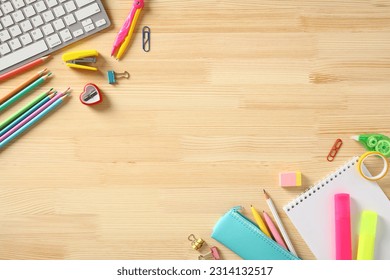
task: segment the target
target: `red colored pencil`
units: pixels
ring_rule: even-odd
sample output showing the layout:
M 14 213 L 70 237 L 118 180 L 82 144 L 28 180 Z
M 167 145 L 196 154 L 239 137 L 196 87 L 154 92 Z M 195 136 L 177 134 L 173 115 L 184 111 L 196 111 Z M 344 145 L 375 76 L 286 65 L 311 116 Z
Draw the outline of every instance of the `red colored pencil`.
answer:
M 8 72 L 2 75 L 0 75 L 0 82 L 22 73 L 45 62 L 51 56 L 44 56 L 46 57 L 39 58 L 18 68 Z

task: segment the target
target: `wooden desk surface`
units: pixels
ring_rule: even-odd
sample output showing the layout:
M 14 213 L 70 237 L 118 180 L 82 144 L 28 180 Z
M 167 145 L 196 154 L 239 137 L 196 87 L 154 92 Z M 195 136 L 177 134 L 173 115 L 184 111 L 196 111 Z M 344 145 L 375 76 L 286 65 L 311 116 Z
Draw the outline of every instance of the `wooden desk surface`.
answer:
M 96 48 L 99 52 L 99 73 L 68 69 L 61 60 L 62 50 L 46 65 L 55 75 L 51 81 L 3 114 L 1 120 L 50 86 L 62 90 L 71 85 L 74 94 L 68 103 L 1 152 L 0 211 L 0 259 L 196 259 L 198 255 L 190 246 L 187 236 L 192 233 L 203 238 L 211 244 L 218 245 L 210 236 L 213 226 L 221 215 L 233 206 L 239 205 L 268 210 L 260 189 L 265 187 L 273 198 L 299 256 L 307 260 L 314 257 L 282 210 L 282 206 L 312 184 L 353 156 L 363 153 L 363 147 L 349 138 L 353 135 L 366 132 L 390 134 L 390 6 L 388 1 L 277 1 L 273 0 L 221 1 L 147 1 L 131 47 L 122 61 L 116 62 L 109 54 L 114 39 L 130 8 L 131 1 L 103 1 L 114 24 L 111 29 L 69 47 L 66 51 Z M 87 81 L 96 83 L 104 92 L 104 103 L 93 108 L 81 105 L 79 95 Z M 304 175 L 302 188 L 281 189 L 278 185 L 278 172 L 300 170 Z M 106 70 L 130 71 L 131 80 L 119 80 L 116 86 L 107 84 Z M 141 29 L 146 24 L 152 29 L 151 52 L 146 54 L 141 47 Z M 328 163 L 325 158 L 336 138 L 341 138 L 345 141 L 334 163 Z M 0 85 L 3 95 L 36 70 Z M 390 176 L 379 182 L 386 194 L 390 195 Z M 239 259 L 236 255 L 220 245 L 224 259 Z

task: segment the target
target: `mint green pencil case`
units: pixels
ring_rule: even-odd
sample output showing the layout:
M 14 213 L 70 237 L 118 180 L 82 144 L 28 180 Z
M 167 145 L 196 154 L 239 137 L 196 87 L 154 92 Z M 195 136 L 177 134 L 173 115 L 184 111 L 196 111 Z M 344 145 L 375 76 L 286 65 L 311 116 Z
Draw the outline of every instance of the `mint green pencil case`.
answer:
M 255 224 L 240 213 L 241 207 L 235 207 L 230 210 L 222 217 L 218 221 L 213 230 L 212 237 L 213 238 L 231 250 L 245 260 L 299 260 L 299 259 L 263 233 Z

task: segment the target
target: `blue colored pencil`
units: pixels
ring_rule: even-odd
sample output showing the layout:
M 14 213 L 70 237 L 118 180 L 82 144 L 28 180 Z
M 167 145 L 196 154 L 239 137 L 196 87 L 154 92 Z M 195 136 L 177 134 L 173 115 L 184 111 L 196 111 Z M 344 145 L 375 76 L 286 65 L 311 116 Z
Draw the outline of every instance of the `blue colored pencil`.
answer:
M 65 95 L 54 102 L 48 107 L 35 117 L 12 134 L 0 143 L 0 148 L 4 148 L 7 144 L 19 136 L 25 131 L 38 122 L 45 116 L 52 111 L 58 107 L 69 94 L 65 94 Z

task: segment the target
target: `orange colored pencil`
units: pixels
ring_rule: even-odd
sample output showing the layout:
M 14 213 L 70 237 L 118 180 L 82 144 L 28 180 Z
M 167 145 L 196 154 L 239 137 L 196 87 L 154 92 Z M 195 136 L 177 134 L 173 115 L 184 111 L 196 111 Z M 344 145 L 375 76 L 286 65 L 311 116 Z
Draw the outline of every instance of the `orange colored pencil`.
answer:
M 2 75 L 0 75 L 0 82 L 10 78 L 19 74 L 21 74 L 32 68 L 37 66 L 45 62 L 51 56 L 44 56 L 46 57 L 39 58 L 18 68 L 8 72 Z
M 6 95 L 4 97 L 0 98 L 0 104 L 4 103 L 6 101 L 13 96 L 25 88 L 39 78 L 44 75 L 47 71 L 47 69 L 45 69 L 35 74 L 28 79 L 24 82 L 22 83 Z

